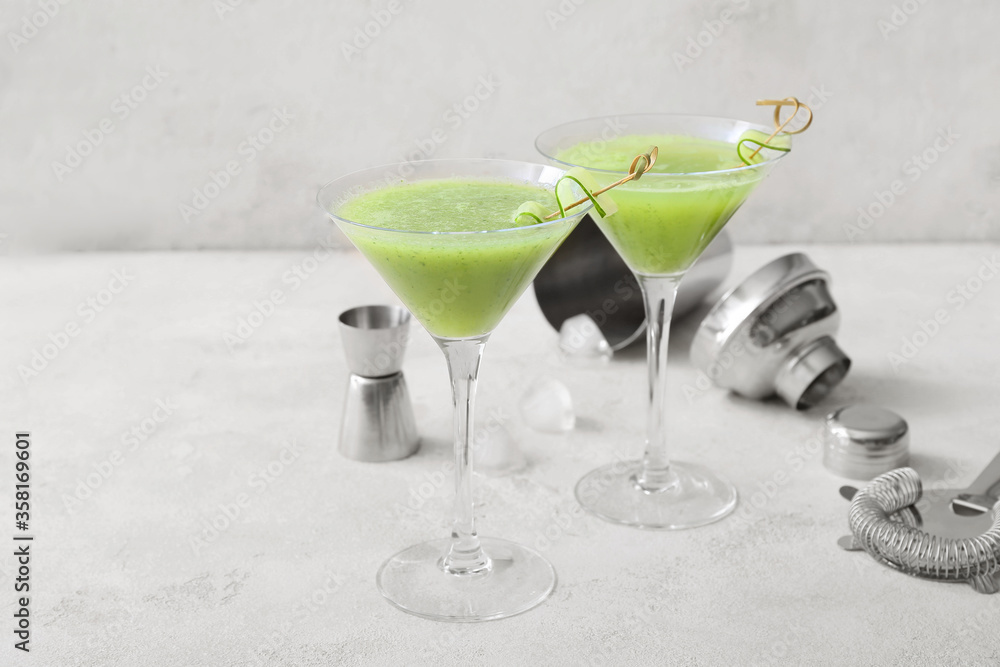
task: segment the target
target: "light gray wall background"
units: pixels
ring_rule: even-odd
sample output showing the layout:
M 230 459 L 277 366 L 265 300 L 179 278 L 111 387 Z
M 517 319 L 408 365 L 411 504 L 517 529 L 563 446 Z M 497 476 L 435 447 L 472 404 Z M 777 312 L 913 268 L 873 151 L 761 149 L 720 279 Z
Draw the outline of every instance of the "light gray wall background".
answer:
M 511 0 L 501 3 L 412 0 L 160 0 L 4 0 L 0 57 L 0 253 L 50 250 L 307 247 L 330 236 L 331 228 L 314 205 L 314 193 L 323 181 L 360 168 L 415 157 L 489 156 L 539 160 L 532 145 L 536 134 L 553 124 L 593 115 L 651 111 L 703 113 L 766 121 L 769 111 L 753 106 L 756 98 L 795 95 L 815 106 L 816 122 L 731 225 L 738 242 L 1000 240 L 1000 4 L 993 0 L 633 0 Z M 245 142 L 258 135 L 259 150 Z

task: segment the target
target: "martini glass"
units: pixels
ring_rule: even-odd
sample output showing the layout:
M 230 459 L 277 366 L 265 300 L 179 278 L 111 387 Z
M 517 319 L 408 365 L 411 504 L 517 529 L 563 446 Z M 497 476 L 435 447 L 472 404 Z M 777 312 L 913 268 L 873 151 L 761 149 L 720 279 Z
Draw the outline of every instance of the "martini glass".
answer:
M 503 160 L 461 159 L 398 164 L 356 172 L 326 184 L 318 193 L 319 204 L 373 265 L 394 292 L 424 326 L 444 353 L 451 378 L 454 406 L 455 497 L 451 537 L 421 543 L 397 553 L 382 565 L 377 576 L 378 587 L 390 603 L 409 613 L 436 620 L 465 622 L 504 618 L 526 611 L 543 601 L 555 587 L 556 575 L 550 563 L 534 550 L 506 540 L 478 536 L 474 520 L 471 443 L 476 385 L 484 347 L 492 331 L 534 278 L 540 268 L 591 207 L 582 205 L 563 218 L 527 226 L 504 225 L 487 231 L 482 208 L 497 195 L 519 186 L 525 197 L 502 215 L 512 215 L 520 202 L 547 197 L 564 171 L 555 167 Z M 356 206 L 369 194 L 380 196 L 375 225 L 350 219 L 364 217 Z M 431 204 L 429 194 L 452 199 L 447 205 Z
M 607 194 L 618 206 L 617 213 L 595 221 L 635 275 L 643 293 L 647 324 L 649 401 L 645 455 L 638 461 L 619 460 L 588 473 L 576 486 L 576 497 L 585 509 L 609 521 L 647 529 L 680 529 L 704 525 L 721 519 L 736 509 L 737 491 L 731 483 L 701 465 L 670 460 L 666 424 L 666 377 L 669 325 L 678 286 L 685 273 L 784 153 L 765 149 L 746 166 L 737 156 L 736 145 L 746 132 L 761 139 L 771 133 L 767 127 L 731 119 L 661 114 L 650 114 L 588 119 L 565 124 L 544 132 L 535 140 L 537 149 L 557 165 L 584 166 L 602 187 L 625 176 L 632 157 L 657 144 L 660 156 L 653 168 L 639 179 L 623 184 Z M 790 148 L 789 135 L 779 134 L 772 145 Z

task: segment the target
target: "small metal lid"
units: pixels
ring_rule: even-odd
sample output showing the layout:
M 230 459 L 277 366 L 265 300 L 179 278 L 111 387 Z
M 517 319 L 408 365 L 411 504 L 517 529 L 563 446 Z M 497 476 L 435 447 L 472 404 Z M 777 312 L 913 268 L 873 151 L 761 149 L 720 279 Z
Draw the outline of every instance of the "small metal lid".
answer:
M 885 472 L 907 465 L 909 458 L 909 430 L 906 421 L 899 415 L 891 411 L 877 406 L 862 404 L 840 408 L 826 417 L 824 437 L 824 465 L 836 474 L 852 479 L 869 480 Z

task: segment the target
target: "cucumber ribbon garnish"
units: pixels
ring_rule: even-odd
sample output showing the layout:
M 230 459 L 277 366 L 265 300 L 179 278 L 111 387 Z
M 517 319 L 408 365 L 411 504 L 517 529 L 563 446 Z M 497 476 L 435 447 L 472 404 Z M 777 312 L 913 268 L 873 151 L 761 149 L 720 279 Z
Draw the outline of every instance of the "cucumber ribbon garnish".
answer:
M 752 160 L 759 152 L 763 148 L 783 152 L 790 152 L 791 148 L 788 146 L 781 146 L 774 143 L 769 143 L 768 140 L 764 140 L 746 136 L 748 134 L 758 132 L 754 130 L 748 130 L 737 143 L 737 153 L 741 161 L 748 166 L 753 164 Z M 743 149 L 746 144 L 758 146 L 750 156 L 744 156 Z M 764 135 L 761 131 L 760 135 Z
M 789 97 L 779 100 L 757 100 L 757 106 L 775 106 L 773 118 L 775 129 L 770 135 L 763 140 L 747 136 L 751 134 L 763 135 L 763 132 L 752 130 L 745 132 L 737 143 L 737 154 L 744 165 L 751 166 L 753 160 L 763 148 L 789 153 L 791 149 L 789 145 L 777 145 L 773 141 L 778 134 L 783 132 L 787 135 L 797 134 L 805 131 L 810 126 L 813 119 L 813 112 L 807 105 L 802 103 L 796 97 Z M 800 110 L 805 110 L 808 116 L 804 124 L 796 129 L 786 129 L 789 124 L 796 116 Z M 780 117 L 782 106 L 793 107 L 792 113 L 783 122 Z M 758 147 L 748 156 L 744 156 L 743 151 L 744 144 L 752 144 Z
M 522 204 L 517 210 L 514 216 L 514 223 L 518 226 L 524 226 L 536 224 L 543 222 L 544 217 L 548 215 L 549 211 L 540 203 L 536 201 L 529 201 Z M 521 217 L 526 216 L 532 220 L 522 224 Z

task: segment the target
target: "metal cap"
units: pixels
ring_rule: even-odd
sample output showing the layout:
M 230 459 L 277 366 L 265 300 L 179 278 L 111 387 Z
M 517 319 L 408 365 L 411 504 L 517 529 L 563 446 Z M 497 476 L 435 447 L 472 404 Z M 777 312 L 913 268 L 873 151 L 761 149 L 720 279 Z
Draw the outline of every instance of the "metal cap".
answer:
M 851 479 L 868 480 L 888 471 L 907 465 L 909 458 L 909 430 L 906 421 L 899 415 L 889 410 L 877 406 L 861 404 L 841 408 L 826 416 L 824 438 L 824 465 L 834 473 Z

